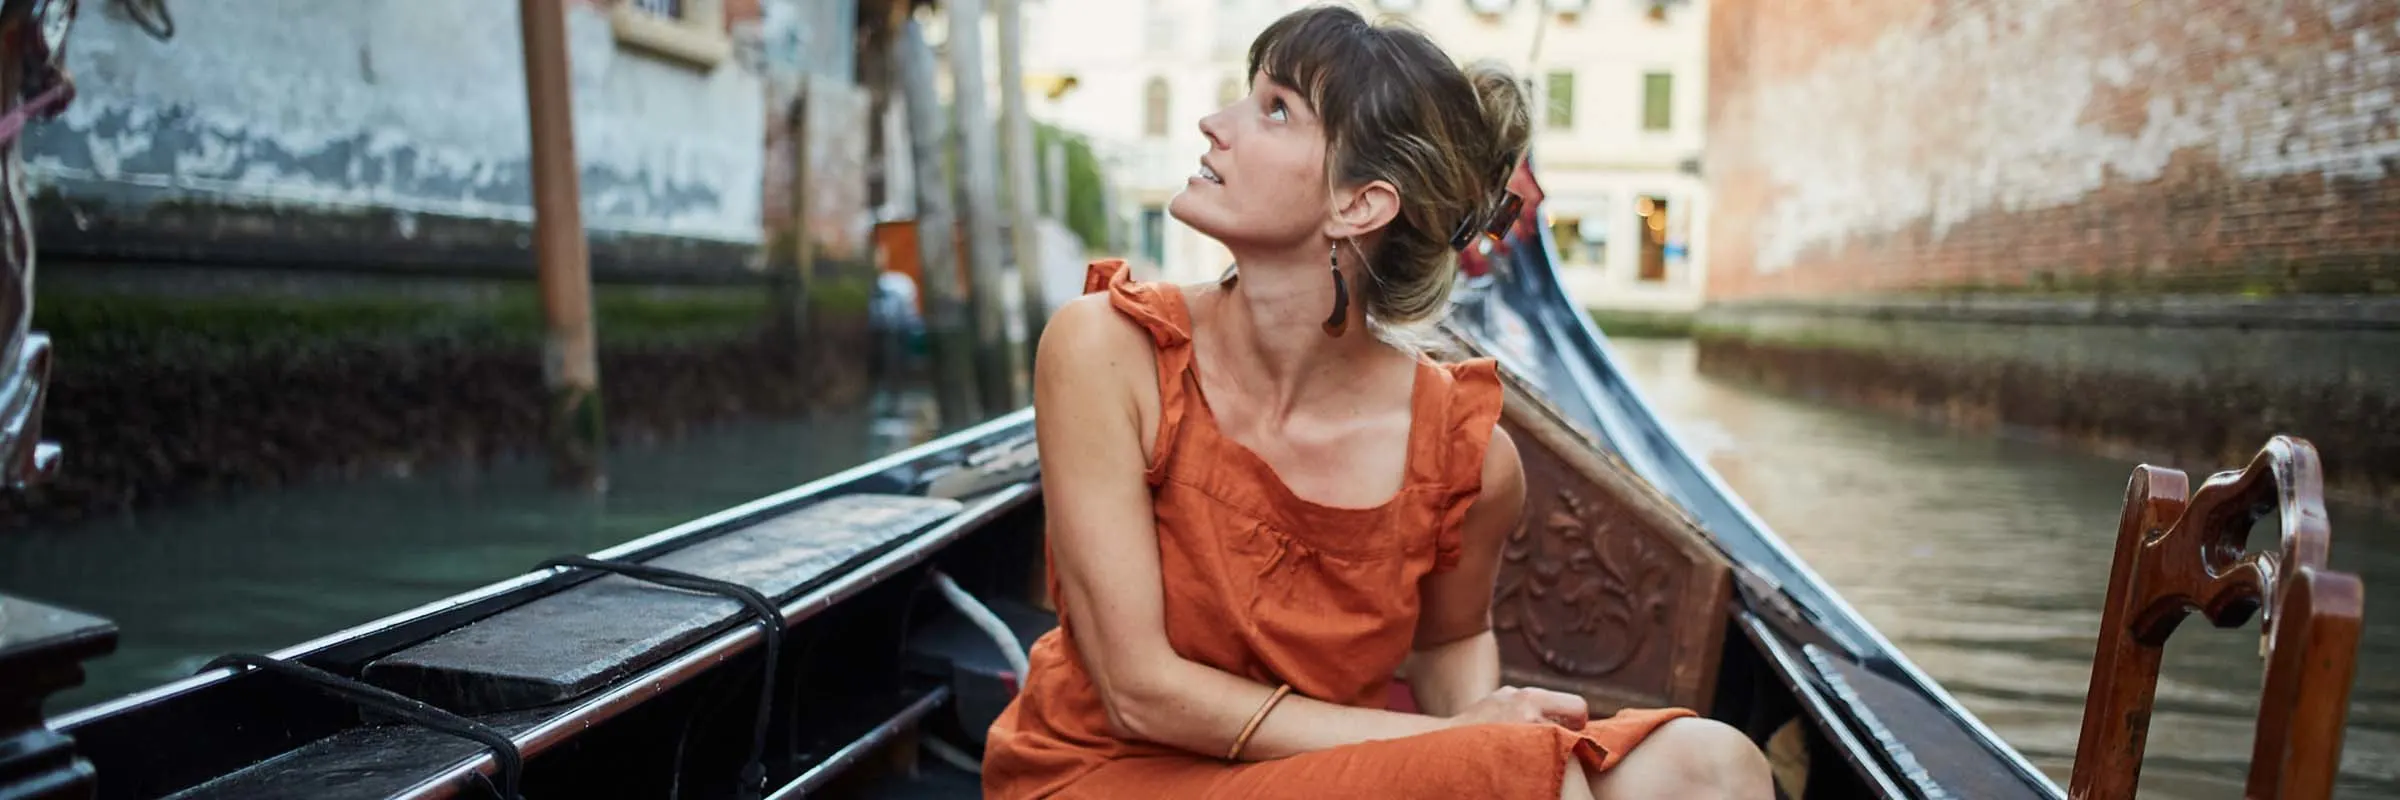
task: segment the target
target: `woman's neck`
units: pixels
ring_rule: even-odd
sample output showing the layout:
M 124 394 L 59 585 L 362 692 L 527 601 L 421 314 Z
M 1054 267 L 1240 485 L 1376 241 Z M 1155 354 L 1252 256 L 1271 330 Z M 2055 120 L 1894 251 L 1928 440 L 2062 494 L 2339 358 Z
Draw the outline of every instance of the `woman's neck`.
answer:
M 1217 305 L 1213 334 L 1231 363 L 1214 365 L 1221 373 L 1228 370 L 1246 393 L 1263 400 L 1277 417 L 1287 417 L 1306 399 L 1320 398 L 1338 387 L 1350 385 L 1378 361 L 1376 356 L 1390 350 L 1368 333 L 1358 283 L 1364 276 L 1350 258 L 1343 258 L 1344 283 L 1350 292 L 1343 335 L 1331 337 L 1323 327 L 1335 304 L 1335 285 L 1323 256 L 1306 261 L 1294 254 L 1268 255 L 1250 254 L 1239 263 L 1238 276 Z

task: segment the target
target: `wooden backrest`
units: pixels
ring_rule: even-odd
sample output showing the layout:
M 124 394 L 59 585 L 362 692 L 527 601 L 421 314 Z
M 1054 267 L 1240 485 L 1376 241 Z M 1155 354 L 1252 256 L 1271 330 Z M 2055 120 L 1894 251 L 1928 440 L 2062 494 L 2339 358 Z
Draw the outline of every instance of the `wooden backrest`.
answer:
M 2134 470 L 2123 510 L 2070 789 L 2075 800 L 2132 798 L 2138 781 L 2164 644 L 2184 617 L 2197 609 L 2220 628 L 2240 627 L 2260 608 L 2266 671 L 2246 798 L 2330 798 L 2338 764 L 2362 613 L 2363 589 L 2355 575 L 2328 570 L 2329 527 L 2322 501 L 2322 477 L 2315 448 L 2303 439 L 2279 436 L 2269 441 L 2243 470 L 2217 473 L 2187 498 L 2188 479 L 2181 471 L 2145 465 Z M 2276 549 L 2244 553 L 2244 544 L 2254 523 L 2273 514 L 2279 523 Z
M 1730 561 L 1690 516 L 1551 405 L 1537 390 L 1503 368 L 1505 403 L 1501 424 L 1519 450 L 1527 481 L 1523 522 L 1505 546 L 1493 602 L 1493 620 L 1500 647 L 1504 682 L 1577 693 L 1591 701 L 1595 716 L 1630 707 L 1679 706 L 1706 713 L 1714 697 L 1733 587 Z M 1485 355 L 1454 328 L 1445 328 L 1446 359 Z
M 1507 682 L 1578 693 L 1591 701 L 1595 715 L 1630 707 L 1682 706 L 1706 714 L 1714 697 L 1732 588 L 1729 562 L 1688 515 L 1624 464 L 1577 431 L 1527 387 L 1510 379 L 1502 425 L 1519 449 L 1528 484 L 1522 525 L 1505 545 L 1492 614 Z

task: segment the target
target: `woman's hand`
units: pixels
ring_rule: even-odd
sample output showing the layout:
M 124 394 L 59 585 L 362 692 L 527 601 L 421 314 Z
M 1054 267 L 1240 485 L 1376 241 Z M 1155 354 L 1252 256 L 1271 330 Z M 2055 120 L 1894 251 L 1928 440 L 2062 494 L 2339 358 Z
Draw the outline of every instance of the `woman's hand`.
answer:
M 1580 729 L 1588 722 L 1589 704 L 1580 696 L 1538 688 L 1520 687 L 1502 687 L 1477 701 L 1448 720 L 1452 727 L 1491 723 L 1552 723 L 1571 729 Z

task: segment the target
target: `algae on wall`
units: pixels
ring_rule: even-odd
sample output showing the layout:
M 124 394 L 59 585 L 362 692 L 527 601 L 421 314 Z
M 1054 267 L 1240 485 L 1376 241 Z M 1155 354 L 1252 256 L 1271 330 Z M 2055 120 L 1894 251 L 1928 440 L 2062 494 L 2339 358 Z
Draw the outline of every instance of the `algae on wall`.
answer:
M 383 282 L 325 290 L 262 292 L 206 270 L 182 289 L 140 289 L 136 280 L 95 281 L 91 270 L 44 283 L 36 304 L 36 328 L 52 335 L 56 354 L 44 433 L 64 446 L 66 462 L 55 484 L 0 499 L 0 527 L 142 507 L 198 495 L 370 472 L 411 471 L 422 464 L 539 452 L 545 416 L 539 304 L 532 282 Z M 692 426 L 742 418 L 786 417 L 863 402 L 867 394 L 865 298 L 859 281 L 826 281 L 822 313 L 803 331 L 777 330 L 765 287 L 603 287 L 595 291 L 603 399 L 611 438 L 675 436 Z
M 2279 300 L 2257 306 L 2191 300 L 2097 318 L 2089 307 L 2056 303 L 1987 304 L 1972 311 L 1892 302 L 1826 306 L 1720 306 L 1704 311 L 1695 329 L 1703 374 L 1932 420 L 1963 429 L 2011 429 L 2067 441 L 2119 458 L 2162 461 L 2201 474 L 2244 461 L 2273 434 L 2289 434 L 2313 440 L 2321 451 L 2330 496 L 2400 507 L 2400 328 L 2366 319 L 2335 325 L 2323 300 Z

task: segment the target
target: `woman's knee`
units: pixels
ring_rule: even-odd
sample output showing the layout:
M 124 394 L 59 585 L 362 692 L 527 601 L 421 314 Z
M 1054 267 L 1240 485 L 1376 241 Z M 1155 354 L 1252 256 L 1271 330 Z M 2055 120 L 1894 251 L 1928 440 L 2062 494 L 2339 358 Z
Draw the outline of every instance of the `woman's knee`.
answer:
M 1716 720 L 1686 717 L 1662 725 L 1594 785 L 1595 796 L 1602 799 L 1659 796 L 1726 798 L 1730 800 L 1765 800 L 1773 797 L 1772 772 L 1762 752 L 1740 731 Z

